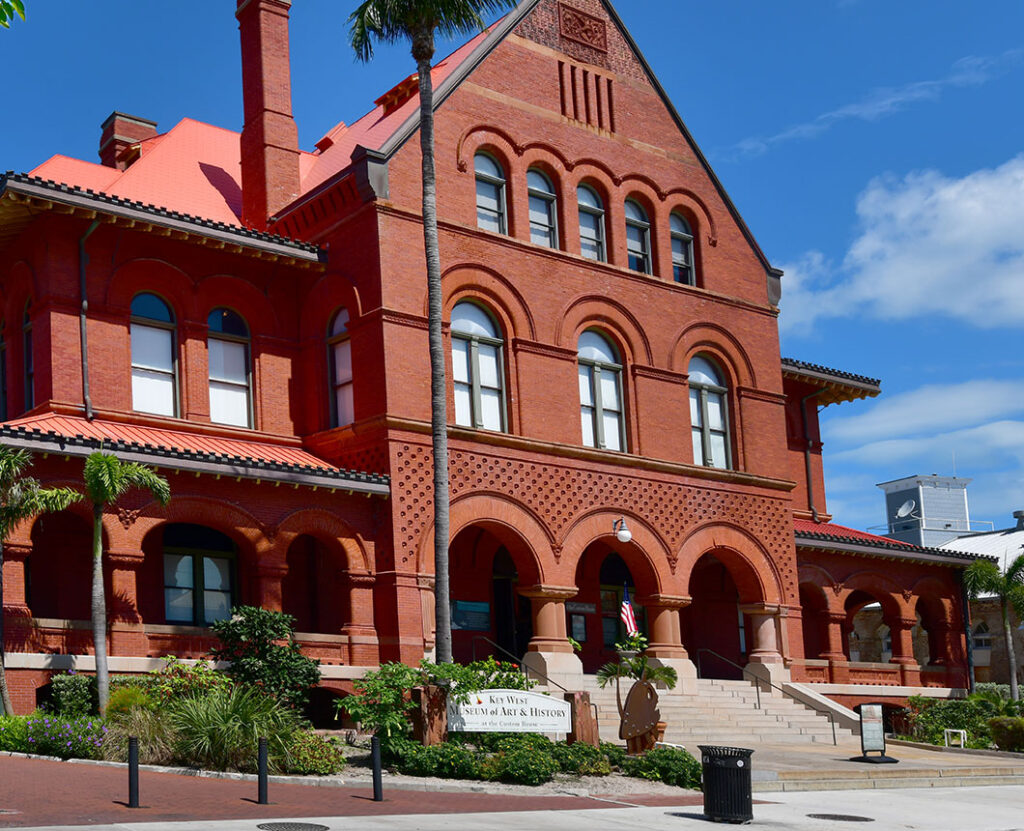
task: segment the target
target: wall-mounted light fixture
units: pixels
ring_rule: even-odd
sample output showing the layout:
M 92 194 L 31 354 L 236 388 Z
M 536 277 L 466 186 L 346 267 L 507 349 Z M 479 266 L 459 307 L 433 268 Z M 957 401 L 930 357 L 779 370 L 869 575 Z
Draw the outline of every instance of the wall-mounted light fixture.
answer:
M 627 526 L 626 521 L 624 517 L 621 517 L 613 522 L 613 530 L 618 541 L 622 543 L 629 543 L 632 538 L 632 533 Z

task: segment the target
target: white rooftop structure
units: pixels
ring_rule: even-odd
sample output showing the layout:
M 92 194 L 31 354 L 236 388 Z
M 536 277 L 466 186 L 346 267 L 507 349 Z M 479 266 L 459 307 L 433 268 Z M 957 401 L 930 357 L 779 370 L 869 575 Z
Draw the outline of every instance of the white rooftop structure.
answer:
M 940 548 L 957 550 L 963 552 L 997 557 L 1002 562 L 1004 558 L 1008 561 L 1024 552 L 1024 509 L 1012 513 L 1017 525 L 1004 529 L 963 536 L 939 546 Z

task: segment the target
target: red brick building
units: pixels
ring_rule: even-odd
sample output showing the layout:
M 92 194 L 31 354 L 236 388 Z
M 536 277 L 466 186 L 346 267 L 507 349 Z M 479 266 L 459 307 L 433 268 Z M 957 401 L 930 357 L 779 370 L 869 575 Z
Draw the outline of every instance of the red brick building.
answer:
M 529 0 L 436 66 L 438 202 L 450 379 L 452 564 L 456 656 L 465 659 L 503 648 L 565 683 L 609 660 L 624 582 L 629 584 L 655 657 L 678 667 L 683 677 L 736 675 L 735 663 L 853 700 L 864 685 L 961 687 L 966 675 L 958 554 L 922 549 L 832 525 L 825 506 L 817 412 L 823 406 L 879 393 L 878 381 L 780 358 L 777 318 L 782 273 L 771 267 L 610 4 L 601 0 Z M 244 602 L 294 613 L 306 650 L 323 660 L 326 685 L 338 687 L 381 660 L 416 661 L 433 649 L 430 413 L 416 78 L 399 83 L 354 125 L 339 124 L 309 152 L 299 151 L 290 102 L 286 0 L 239 0 L 246 119 L 242 135 L 186 119 L 162 134 L 146 119 L 115 113 L 103 124 L 99 164 L 57 156 L 30 173 L 0 177 L 0 441 L 37 450 L 36 475 L 48 484 L 76 484 L 84 456 L 99 446 L 157 467 L 170 478 L 173 498 L 166 510 L 136 495 L 106 517 L 113 671 L 145 670 L 161 655 L 202 656 L 210 641 L 206 624 Z M 9 674 L 19 709 L 26 710 L 54 670 L 88 666 L 88 514 L 81 506 L 23 524 L 6 544 L 3 574 Z M 850 661 L 849 634 L 856 611 L 876 602 L 894 635 L 890 662 Z M 908 632 L 920 619 L 929 633 L 929 661 L 916 661 Z M 620 543 L 613 525 L 622 518 L 633 538 Z

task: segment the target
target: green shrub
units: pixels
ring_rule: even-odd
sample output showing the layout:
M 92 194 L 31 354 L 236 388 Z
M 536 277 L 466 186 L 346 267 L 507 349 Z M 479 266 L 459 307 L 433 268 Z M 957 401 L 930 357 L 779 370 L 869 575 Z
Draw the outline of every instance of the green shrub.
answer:
M 53 677 L 51 684 L 52 691 L 49 709 L 53 712 L 67 718 L 93 715 L 98 713 L 98 697 L 95 677 L 71 672 Z
M 1011 696 L 1010 686 L 1007 684 L 1003 684 L 992 682 L 982 682 L 975 685 L 975 693 L 988 694 L 994 694 L 1003 699 L 1009 700 Z
M 306 730 L 296 732 L 293 736 L 287 759 L 286 771 L 292 774 L 315 775 L 330 775 L 340 772 L 345 764 L 345 757 L 342 751 L 332 740 Z
M 108 719 L 114 719 L 136 708 L 155 710 L 157 706 L 156 702 L 141 688 L 134 686 L 124 686 L 111 692 L 108 703 L 106 714 Z
M 550 754 L 559 766 L 561 772 L 582 775 L 593 775 L 602 776 L 610 774 L 611 770 L 610 764 L 604 753 L 597 747 L 579 742 L 570 745 L 560 741 L 552 746 Z
M 534 733 L 514 733 L 510 734 L 500 734 L 501 737 L 496 740 L 489 749 L 495 752 L 511 752 L 523 750 L 550 756 L 555 744 L 544 735 Z
M 233 680 L 226 673 L 216 670 L 205 661 L 198 661 L 193 664 L 188 664 L 173 656 L 169 656 L 164 659 L 164 666 L 158 671 L 135 675 L 118 675 L 111 678 L 111 691 L 129 688 L 141 689 L 159 703 L 167 703 L 184 697 L 205 695 L 216 690 L 229 690 L 233 685 Z
M 354 683 L 355 692 L 337 701 L 337 708 L 344 711 L 364 729 L 386 738 L 407 736 L 411 729 L 408 714 L 415 706 L 407 692 L 421 682 L 421 676 L 418 671 L 402 663 L 385 663 L 377 670 L 368 672 Z
M 169 765 L 177 761 L 176 750 L 178 736 L 171 724 L 171 720 L 166 710 L 159 710 L 135 707 L 109 717 L 108 728 L 102 747 L 102 757 L 107 760 L 123 762 L 127 761 L 128 739 L 132 736 L 139 738 L 139 759 L 142 764 Z
M 0 716 L 0 752 L 28 752 L 27 718 L 19 716 Z
M 996 745 L 1000 750 L 1018 752 L 1024 751 L 1024 718 L 1014 717 L 997 717 L 990 720 L 988 724 L 991 735 Z
M 910 715 L 909 719 L 914 738 L 920 741 L 937 745 L 944 745 L 944 729 L 961 729 L 967 731 L 969 748 L 987 748 L 992 740 L 987 721 L 995 715 L 990 704 L 984 701 L 967 699 L 941 700 L 916 696 L 911 696 L 909 700 Z
M 618 768 L 622 766 L 627 757 L 625 748 L 610 742 L 600 742 L 600 749 L 607 759 L 612 768 Z
M 284 613 L 251 606 L 241 606 L 233 609 L 232 618 L 214 622 L 211 627 L 221 644 L 210 651 L 214 659 L 231 663 L 226 672 L 239 684 L 258 686 L 275 699 L 288 706 L 300 709 L 307 703 L 310 690 L 318 684 L 320 679 L 319 661 L 304 656 L 294 638 L 294 618 Z
M 178 759 L 184 764 L 208 769 L 250 771 L 255 770 L 258 739 L 262 737 L 268 740 L 270 767 L 278 771 L 282 768 L 299 722 L 294 711 L 266 695 L 262 690 L 252 687 L 236 687 L 227 692 L 219 690 L 201 697 L 188 697 L 172 704 L 169 714 L 170 724 L 177 734 L 175 749 Z
M 84 716 L 73 718 L 45 714 L 30 716 L 26 722 L 26 743 L 30 753 L 62 758 L 95 759 L 100 757 L 102 745 L 107 729 L 102 720 L 97 717 Z
M 507 752 L 495 754 L 491 761 L 493 768 L 493 777 L 505 782 L 530 785 L 538 785 L 550 781 L 559 770 L 559 765 L 550 755 L 538 752 L 527 747 L 521 747 Z
M 687 751 L 674 748 L 662 747 L 653 749 L 640 756 L 626 758 L 622 766 L 624 772 L 627 776 L 662 782 L 674 786 L 693 789 L 699 788 L 701 779 L 701 764 Z
M 436 776 L 441 778 L 462 779 L 480 779 L 480 763 L 476 754 L 464 746 L 454 743 L 446 742 L 442 744 L 419 748 L 417 752 L 407 754 L 398 768 L 401 773 L 414 776 Z
M 421 745 L 403 736 L 393 734 L 381 736 L 381 746 L 382 764 L 389 768 L 399 770 L 406 765 L 411 763 L 410 759 L 424 749 Z

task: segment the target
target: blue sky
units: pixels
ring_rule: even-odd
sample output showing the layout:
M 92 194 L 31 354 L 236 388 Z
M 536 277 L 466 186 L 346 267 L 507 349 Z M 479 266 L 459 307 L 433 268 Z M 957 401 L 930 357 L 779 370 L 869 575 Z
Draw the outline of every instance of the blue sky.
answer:
M 1008 526 L 1012 510 L 1024 508 L 1024 102 L 1024 5 L 1018 0 L 992 0 L 968 6 L 948 0 L 718 0 L 619 0 L 617 8 L 771 261 L 785 270 L 782 324 L 783 354 L 883 379 L 880 399 L 829 407 L 823 412 L 829 504 L 838 521 L 860 528 L 885 523 L 883 498 L 875 483 L 915 473 L 953 473 L 974 479 L 969 491 L 973 518 Z M 241 128 L 240 62 L 233 0 L 206 0 L 193 4 L 105 0 L 27 0 L 28 20 L 0 33 L 0 53 L 8 82 L 0 144 L 0 169 L 29 170 L 55 152 L 95 160 L 101 121 L 114 109 L 154 119 L 165 129 L 187 116 L 234 129 Z M 356 64 L 347 45 L 345 19 L 355 0 L 295 0 L 292 15 L 293 95 L 302 146 L 308 148 L 339 120 L 354 121 L 383 92 L 414 70 L 405 47 L 381 48 L 372 66 Z

